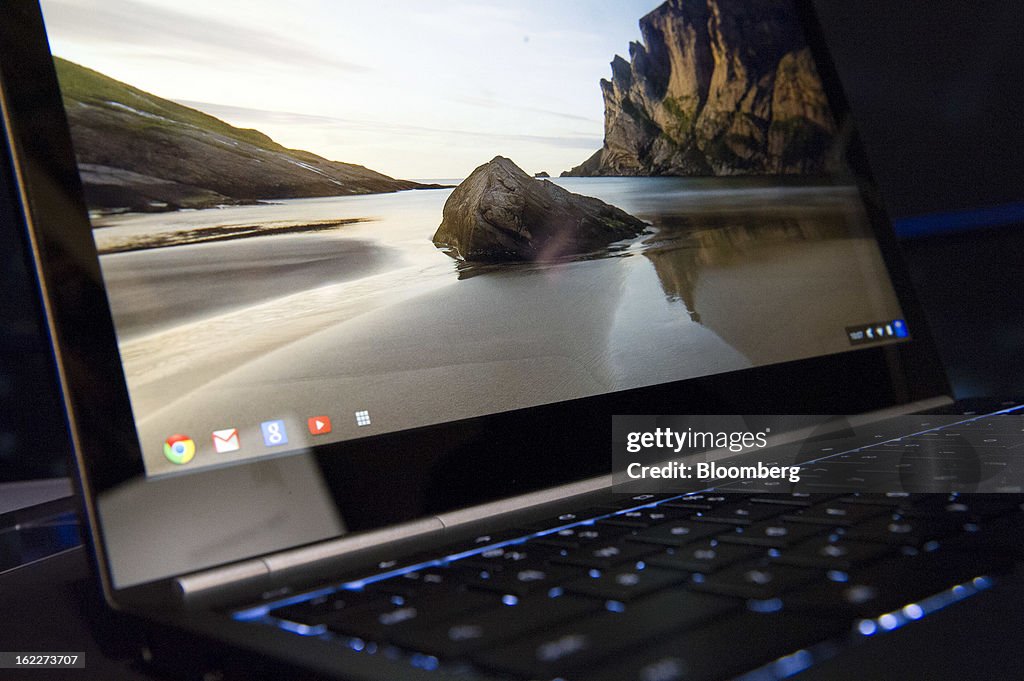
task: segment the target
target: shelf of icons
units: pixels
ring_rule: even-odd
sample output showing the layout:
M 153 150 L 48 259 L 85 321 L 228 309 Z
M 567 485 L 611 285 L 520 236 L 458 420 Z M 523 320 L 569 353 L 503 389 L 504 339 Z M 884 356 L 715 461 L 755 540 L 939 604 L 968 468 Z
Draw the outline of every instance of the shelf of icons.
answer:
M 195 441 L 189 436 L 181 434 L 173 434 L 164 441 L 163 449 L 166 459 L 175 465 L 183 465 L 192 461 L 196 454 L 197 449 Z M 283 419 L 276 419 L 260 423 L 260 432 L 265 447 L 278 447 L 289 444 L 287 427 Z M 238 428 L 233 427 L 213 431 L 211 435 L 213 448 L 216 453 L 229 453 L 241 450 L 241 436 Z M 307 418 L 306 424 L 310 435 L 319 436 L 331 433 L 333 429 L 331 418 L 325 414 Z M 369 410 L 360 410 L 353 413 L 356 427 L 365 427 L 371 425 Z
M 845 331 L 851 345 L 857 345 L 878 342 L 905 339 L 909 338 L 909 331 L 905 321 L 900 319 L 877 322 L 850 327 L 846 327 Z

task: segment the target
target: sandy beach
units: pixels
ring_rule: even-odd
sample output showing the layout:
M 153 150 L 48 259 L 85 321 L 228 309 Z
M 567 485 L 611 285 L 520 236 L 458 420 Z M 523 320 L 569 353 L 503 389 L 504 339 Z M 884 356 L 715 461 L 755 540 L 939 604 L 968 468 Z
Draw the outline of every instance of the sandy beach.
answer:
M 847 349 L 846 324 L 900 316 L 895 299 L 872 284 L 884 271 L 876 246 L 859 228 L 829 206 L 796 212 L 752 226 L 737 211 L 722 211 L 723 194 L 700 214 L 729 215 L 706 230 L 664 215 L 651 231 L 604 258 L 555 264 L 497 267 L 469 277 L 428 241 L 447 191 L 435 191 L 267 206 L 269 212 L 335 213 L 338 218 L 365 216 L 374 219 L 328 232 L 285 234 L 104 255 L 104 275 L 125 283 L 114 288 L 122 351 L 147 462 L 153 472 L 172 470 L 159 449 L 168 433 L 191 433 L 199 448 L 196 463 L 222 463 L 275 452 L 261 440 L 260 421 L 284 419 L 291 449 L 314 443 L 305 419 L 322 414 L 333 417 L 332 440 L 356 437 Z M 243 449 L 233 453 L 212 454 L 210 431 L 238 427 Z M 353 414 L 368 409 L 372 424 L 357 427 Z M 647 191 L 634 194 L 637 204 L 651 205 Z M 167 318 L 167 301 L 175 301 L 177 312 Z
M 266 236 L 327 231 L 364 221 L 358 217 L 339 220 L 328 220 L 313 222 L 275 222 L 260 224 L 222 224 L 191 229 L 172 226 L 162 230 L 156 229 L 140 232 L 112 229 L 97 232 L 95 238 L 98 250 L 101 255 L 196 244 L 205 244 Z

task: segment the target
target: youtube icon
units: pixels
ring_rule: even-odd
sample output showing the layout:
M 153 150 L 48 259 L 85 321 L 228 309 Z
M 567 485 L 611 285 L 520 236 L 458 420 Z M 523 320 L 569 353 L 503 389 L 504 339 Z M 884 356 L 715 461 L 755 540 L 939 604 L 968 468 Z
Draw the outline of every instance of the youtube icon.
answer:
M 308 419 L 308 426 L 309 432 L 313 435 L 320 435 L 330 433 L 332 428 L 330 418 L 326 416 L 317 416 Z

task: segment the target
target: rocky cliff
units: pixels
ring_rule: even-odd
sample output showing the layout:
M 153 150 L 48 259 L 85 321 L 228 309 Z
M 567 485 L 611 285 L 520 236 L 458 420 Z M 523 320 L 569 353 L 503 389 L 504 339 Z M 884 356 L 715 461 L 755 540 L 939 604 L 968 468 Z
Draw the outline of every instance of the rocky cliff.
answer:
M 550 261 L 597 251 L 616 241 L 636 236 L 646 229 L 647 224 L 617 208 L 594 198 L 571 193 L 549 181 L 532 178 L 508 158 L 499 156 L 476 169 L 452 192 L 443 209 L 442 222 L 433 237 L 434 244 L 456 259 L 483 262 L 519 261 Z
M 631 43 L 629 61 L 617 55 L 611 63 L 612 78 L 600 82 L 605 104 L 605 137 L 602 149 L 565 175 L 676 175 L 813 174 L 825 171 L 835 128 L 823 89 L 791 0 L 669 0 L 639 20 L 643 41 Z
M 58 57 L 55 62 L 87 201 L 91 209 L 153 211 L 208 207 L 219 204 L 247 203 L 265 199 L 301 198 L 389 192 L 424 187 L 416 183 L 395 179 L 360 166 L 328 160 L 308 152 L 287 149 L 256 130 L 237 128 L 200 111 L 160 98 Z

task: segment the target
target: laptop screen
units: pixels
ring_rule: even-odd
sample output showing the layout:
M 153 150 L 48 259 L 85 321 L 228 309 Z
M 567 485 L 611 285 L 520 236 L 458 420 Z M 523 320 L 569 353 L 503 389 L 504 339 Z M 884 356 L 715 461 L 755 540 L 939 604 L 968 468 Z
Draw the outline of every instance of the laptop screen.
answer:
M 663 2 L 459 2 L 234 3 L 43 0 L 43 9 L 116 329 L 148 476 L 159 476 L 245 462 L 319 445 L 608 393 L 899 342 L 910 336 L 858 189 L 842 157 L 848 129 L 831 111 L 794 8 L 787 3 Z

